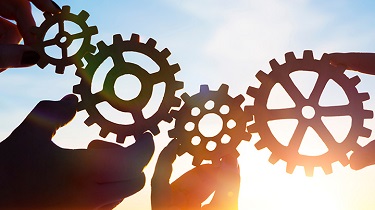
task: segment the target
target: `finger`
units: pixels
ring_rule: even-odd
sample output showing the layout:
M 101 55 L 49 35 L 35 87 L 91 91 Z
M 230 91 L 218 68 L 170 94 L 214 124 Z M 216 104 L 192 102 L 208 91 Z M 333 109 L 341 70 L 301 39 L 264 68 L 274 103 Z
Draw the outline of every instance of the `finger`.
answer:
M 104 141 L 100 140 L 93 140 L 93 141 L 89 143 L 88 148 L 89 149 L 119 149 L 123 148 L 123 147 L 117 144 Z
M 172 165 L 175 160 L 178 147 L 178 140 L 174 139 L 164 148 L 160 154 L 157 162 L 155 168 L 153 176 L 151 182 L 151 202 L 152 208 L 157 210 L 161 209 L 165 209 L 173 203 L 173 199 L 172 192 L 169 181 L 173 170 Z
M 61 12 L 61 10 L 60 6 L 56 4 L 57 3 L 51 0 L 30 0 L 38 9 L 44 12 L 47 12 L 55 14 Z
M 29 2 L 17 5 L 15 8 L 14 19 L 16 21 L 18 29 L 24 40 L 25 45 L 32 45 L 35 41 L 35 35 L 31 33 L 31 28 L 35 26 L 36 24 L 31 12 L 31 6 Z
M 84 161 L 87 166 L 91 166 L 89 170 L 93 170 L 89 173 L 94 173 L 94 178 L 98 183 L 102 183 L 120 181 L 132 179 L 142 172 L 144 168 L 149 162 L 153 154 L 154 150 L 154 144 L 152 135 L 149 133 L 145 133 L 138 139 L 136 139 L 136 142 L 126 148 L 118 145 L 113 145 L 109 147 L 107 143 L 100 143 L 101 145 L 105 144 L 107 149 L 102 148 L 100 149 L 92 149 L 98 146 L 98 142 L 94 141 L 89 148 L 85 153 Z
M 185 195 L 187 202 L 188 208 L 192 208 L 195 206 L 199 205 L 211 195 L 215 190 L 219 180 L 217 175 L 219 171 L 219 167 L 216 167 L 212 165 L 200 165 L 186 173 L 179 178 L 171 184 L 172 190 L 174 192 L 179 192 Z
M 365 167 L 375 164 L 375 141 L 371 141 L 371 142 L 362 148 L 359 149 L 354 151 L 352 155 L 350 157 L 350 167 L 355 170 L 359 170 Z
M 220 170 L 218 174 L 218 178 L 219 180 L 217 184 L 215 194 L 212 200 L 209 205 L 213 209 L 224 209 L 222 210 L 230 209 L 234 209 L 232 210 L 238 209 L 238 198 L 240 186 L 240 172 L 237 160 L 235 157 L 229 155 L 222 158 L 221 164 L 220 166 Z
M 0 44 L 18 44 L 21 40 L 22 38 L 18 30 L 17 26 L 9 21 L 4 19 L 0 17 Z
M 349 69 L 360 72 L 370 74 L 375 74 L 375 53 L 368 53 L 353 52 L 349 53 L 333 53 L 325 55 L 326 56 L 330 59 L 331 63 L 335 65 L 336 66 L 341 65 L 346 66 L 348 70 Z
M 13 137 L 19 137 L 15 139 L 30 139 L 30 141 L 36 137 L 44 139 L 50 140 L 58 128 L 63 126 L 73 119 L 74 115 L 75 116 L 78 103 L 78 98 L 74 95 L 71 94 L 66 96 L 59 101 L 43 101 L 39 102 L 36 106 L 20 125 L 15 129 L 11 135 Z
M 17 67 L 25 67 L 30 66 L 35 64 L 39 61 L 40 57 L 39 54 L 30 47 L 29 46 L 12 44 L 0 44 L 0 73 L 8 68 Z
M 94 198 L 97 198 L 97 202 L 102 206 L 112 206 L 125 198 L 130 196 L 136 193 L 142 189 L 144 187 L 145 183 L 145 177 L 144 173 L 139 173 L 138 176 L 133 179 L 128 180 L 119 182 L 108 183 L 102 184 L 98 184 L 97 189 L 95 189 L 95 193 Z

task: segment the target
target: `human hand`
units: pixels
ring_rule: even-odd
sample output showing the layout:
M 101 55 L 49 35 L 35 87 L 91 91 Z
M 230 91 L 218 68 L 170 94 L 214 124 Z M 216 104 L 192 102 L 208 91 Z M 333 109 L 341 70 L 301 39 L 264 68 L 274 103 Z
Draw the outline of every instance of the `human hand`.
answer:
M 10 67 L 24 67 L 36 64 L 41 56 L 29 46 L 35 42 L 35 37 L 31 32 L 31 28 L 35 25 L 35 21 L 32 15 L 30 1 L 39 9 L 44 12 L 59 13 L 61 10 L 57 4 L 50 0 L 0 0 L 0 73 Z M 23 37 L 25 45 L 17 45 Z M 15 21 L 15 24 L 9 20 Z
M 79 149 L 73 150 L 60 148 L 50 140 L 57 129 L 69 122 L 75 115 L 78 102 L 77 96 L 69 95 L 58 101 L 43 101 L 38 104 L 25 119 L 11 134 L 7 139 L 0 143 L 0 209 L 82 209 L 111 208 L 120 203 L 122 199 L 135 193 L 142 189 L 145 183 L 145 177 L 143 170 L 148 163 L 154 151 L 154 144 L 151 134 L 146 133 L 137 139 L 136 143 L 126 148 L 112 143 L 96 140 L 91 142 L 87 149 Z
M 169 182 L 172 172 L 172 164 L 176 158 L 177 149 L 179 145 L 177 140 L 172 140 L 166 148 L 161 152 L 156 165 L 154 174 L 151 183 L 151 202 L 153 210 L 169 210 L 167 209 L 194 210 L 202 209 L 211 210 L 234 210 L 238 209 L 238 198 L 240 182 L 240 176 L 238 164 L 236 158 L 229 156 L 222 158 L 219 168 L 209 164 L 198 166 L 183 175 L 171 184 Z M 210 204 L 201 207 L 201 203 L 207 199 L 213 192 L 215 192 L 214 196 Z
M 375 53 L 367 53 L 354 52 L 350 53 L 337 53 L 325 54 L 324 56 L 328 57 L 332 65 L 337 66 L 345 66 L 347 70 L 348 69 L 368 74 L 375 75 Z
M 350 157 L 350 167 L 355 170 L 359 170 L 365 167 L 375 164 L 375 141 L 371 141 L 370 143 L 363 147 L 354 151 L 352 155 Z

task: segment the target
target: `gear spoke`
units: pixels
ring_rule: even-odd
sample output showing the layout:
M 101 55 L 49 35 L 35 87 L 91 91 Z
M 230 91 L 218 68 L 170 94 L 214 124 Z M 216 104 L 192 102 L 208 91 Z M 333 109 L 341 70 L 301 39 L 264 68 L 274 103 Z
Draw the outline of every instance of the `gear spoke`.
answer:
M 303 122 L 299 122 L 288 145 L 288 149 L 289 149 L 293 152 L 298 152 L 298 150 L 302 142 L 304 136 L 306 132 L 308 126 L 304 123 Z
M 349 105 L 340 105 L 338 106 L 320 107 L 319 108 L 319 112 L 321 116 L 331 117 L 340 116 L 345 116 L 350 114 L 348 110 L 351 110 L 351 106 Z
M 289 76 L 290 75 L 284 75 L 281 80 L 280 83 L 288 94 L 292 99 L 294 102 L 299 101 L 304 101 L 305 99 L 301 92 L 300 91 L 296 86 Z
M 60 33 L 65 31 L 65 29 L 64 20 L 60 19 L 58 22 L 58 26 L 59 30 Z
M 318 103 L 322 93 L 329 79 L 328 77 L 325 77 L 319 74 L 318 79 L 313 89 L 309 98 L 312 104 L 316 104 Z
M 71 34 L 71 39 L 77 39 L 84 38 L 85 37 L 85 33 L 83 31 L 72 35 Z
M 337 144 L 336 140 L 335 139 L 331 133 L 321 120 L 315 120 L 312 124 L 311 126 L 319 136 L 323 142 L 324 142 L 328 149 L 334 149 Z
M 55 45 L 56 43 L 55 37 L 54 39 L 50 39 L 43 42 L 43 46 L 45 47 Z
M 267 115 L 263 115 L 260 117 L 267 119 L 267 121 L 283 119 L 297 119 L 301 116 L 300 115 L 297 111 L 296 108 L 286 108 L 284 109 L 269 109 Z

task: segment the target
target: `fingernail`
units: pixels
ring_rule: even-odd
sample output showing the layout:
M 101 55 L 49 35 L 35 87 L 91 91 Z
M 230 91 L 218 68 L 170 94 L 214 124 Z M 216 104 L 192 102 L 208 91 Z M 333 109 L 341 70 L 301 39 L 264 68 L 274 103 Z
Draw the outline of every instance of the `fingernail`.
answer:
M 36 64 L 39 60 L 40 59 L 40 55 L 35 51 L 25 51 L 22 56 L 21 61 L 21 65 L 32 65 Z
M 77 96 L 75 96 L 74 94 L 70 94 L 65 96 L 60 100 L 70 104 L 74 106 L 78 103 L 78 99 Z
M 62 10 L 60 6 L 55 2 L 52 0 L 51 0 L 52 4 L 60 11 Z

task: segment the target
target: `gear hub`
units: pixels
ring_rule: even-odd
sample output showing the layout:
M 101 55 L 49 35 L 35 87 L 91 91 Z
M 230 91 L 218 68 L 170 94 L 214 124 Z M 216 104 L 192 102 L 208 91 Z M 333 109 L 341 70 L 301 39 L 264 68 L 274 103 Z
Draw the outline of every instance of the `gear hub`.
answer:
M 74 65 L 78 68 L 83 66 L 82 58 L 88 52 L 92 53 L 96 50 L 95 46 L 90 44 L 92 36 L 98 33 L 97 27 L 93 26 L 89 27 L 86 22 L 89 16 L 87 12 L 83 10 L 77 15 L 70 13 L 70 6 L 63 6 L 61 13 L 57 14 L 44 13 L 45 21 L 38 27 L 34 27 L 32 30 L 36 37 L 36 42 L 33 47 L 38 52 L 41 57 L 37 64 L 39 67 L 43 68 L 49 64 L 56 66 L 56 73 L 63 74 L 66 66 Z M 68 49 L 72 42 L 77 39 L 83 39 L 82 44 L 76 53 L 72 55 L 68 56 Z M 46 47 L 50 46 L 56 46 L 61 49 L 61 58 L 56 58 L 51 56 L 46 53 Z M 79 26 L 82 31 L 75 34 L 71 34 L 66 30 L 65 21 L 72 22 Z M 58 31 L 54 38 L 45 41 L 45 37 L 50 28 L 56 24 L 58 27 Z
M 359 93 L 355 86 L 361 81 L 359 77 L 348 78 L 344 73 L 345 67 L 335 67 L 329 64 L 329 59 L 323 56 L 321 60 L 315 60 L 311 51 L 304 51 L 303 59 L 296 59 L 294 53 L 290 52 L 285 54 L 286 63 L 280 65 L 274 58 L 270 63 L 272 70 L 268 75 L 261 70 L 255 75 L 261 83 L 260 88 L 249 87 L 247 93 L 254 98 L 254 105 L 245 107 L 246 112 L 251 113 L 254 117 L 254 123 L 247 128 L 252 132 L 258 132 L 261 139 L 254 145 L 259 150 L 267 147 L 272 153 L 269 161 L 274 164 L 281 159 L 287 162 L 286 172 L 292 173 L 297 165 L 304 166 L 306 175 L 312 177 L 315 167 L 322 167 L 325 173 L 328 174 L 332 172 L 332 163 L 338 161 L 344 166 L 348 164 L 348 160 L 347 153 L 359 147 L 357 141 L 359 136 L 369 137 L 372 131 L 364 127 L 364 119 L 368 119 L 373 117 L 373 112 L 369 110 L 364 110 L 363 102 L 369 99 L 368 93 Z M 326 85 L 329 80 L 332 80 L 340 86 L 347 96 L 349 103 L 345 105 L 324 106 L 320 106 L 318 102 Z M 324 154 L 313 156 L 301 154 L 298 151 L 301 145 L 304 136 L 308 127 L 313 128 L 328 149 Z M 323 122 L 321 117 L 336 117 L 338 116 L 350 116 L 352 120 L 351 126 L 348 134 L 343 141 L 338 142 Z M 281 144 L 273 134 L 268 122 L 280 119 L 297 119 L 298 123 L 290 140 L 288 145 Z M 290 74 L 297 71 L 303 71 L 314 72 L 318 74 L 318 78 L 312 91 L 309 97 L 305 97 L 291 79 Z M 266 106 L 270 96 L 271 89 L 277 84 L 280 84 L 285 90 L 293 101 L 296 106 L 291 108 L 270 109 Z M 300 112 L 306 109 L 314 112 Z
M 82 68 L 77 70 L 76 75 L 81 77 L 81 82 L 73 87 L 73 92 L 81 95 L 81 100 L 78 107 L 79 110 L 86 110 L 89 116 L 84 123 L 89 126 L 95 123 L 101 127 L 100 136 L 105 138 L 110 132 L 118 135 L 116 142 L 123 143 L 126 136 L 137 136 L 149 130 L 155 135 L 159 133 L 158 123 L 163 120 L 171 123 L 173 119 L 169 114 L 170 108 L 180 106 L 181 100 L 174 95 L 176 91 L 183 88 L 183 83 L 175 80 L 174 74 L 178 72 L 180 68 L 178 64 L 170 65 L 167 60 L 170 54 L 169 49 L 158 51 L 155 47 L 157 42 L 151 38 L 145 43 L 141 43 L 139 35 L 133 33 L 130 40 L 123 40 L 120 34 L 113 35 L 113 44 L 108 46 L 102 41 L 97 44 L 98 50 L 98 54 L 86 54 L 85 58 L 88 63 L 85 69 Z M 125 75 L 131 75 L 137 77 L 141 84 L 141 89 L 139 95 L 132 99 L 128 100 L 122 99 L 116 95 L 114 86 L 117 79 Z M 134 123 L 130 124 L 120 124 L 109 121 L 101 114 L 96 105 L 104 101 L 108 102 L 112 108 L 132 115 Z M 154 85 L 158 84 L 163 82 L 165 83 L 165 89 L 163 97 L 158 110 L 153 115 L 146 119 L 141 110 L 148 104 L 152 94 Z M 134 52 L 144 54 L 153 60 L 159 66 L 159 71 L 153 73 L 149 73 L 144 69 L 138 65 L 126 61 L 126 57 L 122 56 L 124 52 Z M 108 58 L 112 58 L 114 66 L 109 71 L 105 78 L 102 90 L 96 93 L 92 93 L 91 88 L 94 76 L 98 68 Z
M 175 128 L 169 131 L 169 137 L 180 140 L 180 147 L 179 156 L 187 152 L 194 156 L 193 165 L 200 165 L 203 160 L 211 160 L 213 164 L 218 164 L 223 156 L 228 155 L 239 155 L 236 148 L 242 140 L 250 140 L 252 134 L 246 133 L 246 123 L 252 119 L 247 119 L 248 115 L 245 115 L 243 110 L 240 106 L 245 100 L 243 96 L 239 95 L 234 98 L 228 95 L 229 85 L 222 84 L 217 91 L 211 91 L 207 85 L 201 85 L 199 93 L 190 97 L 186 92 L 181 97 L 185 103 L 179 111 L 175 110 L 171 111 L 172 116 L 176 119 Z M 216 114 L 223 122 L 221 130 L 211 135 L 204 134 L 198 126 L 208 115 Z

